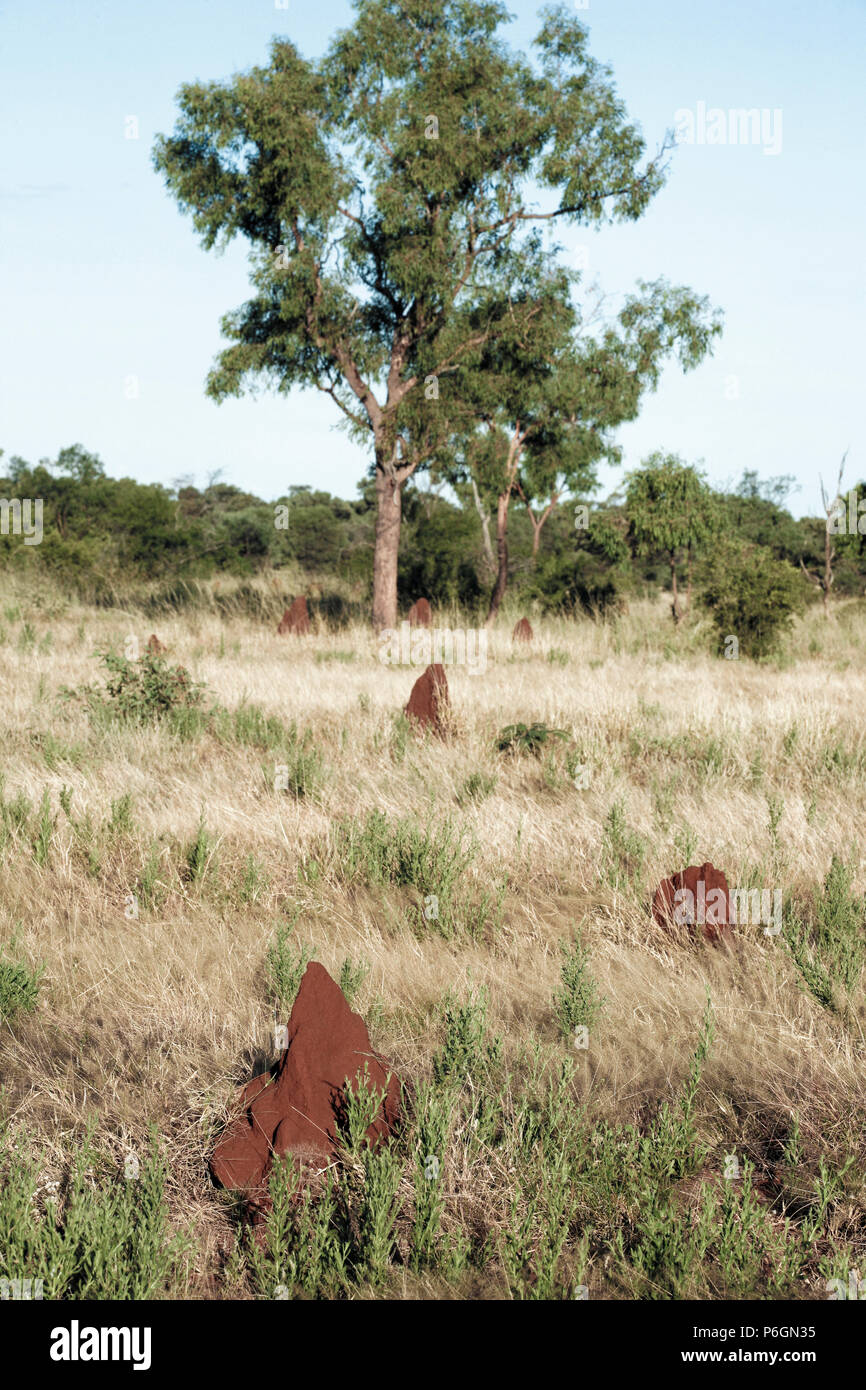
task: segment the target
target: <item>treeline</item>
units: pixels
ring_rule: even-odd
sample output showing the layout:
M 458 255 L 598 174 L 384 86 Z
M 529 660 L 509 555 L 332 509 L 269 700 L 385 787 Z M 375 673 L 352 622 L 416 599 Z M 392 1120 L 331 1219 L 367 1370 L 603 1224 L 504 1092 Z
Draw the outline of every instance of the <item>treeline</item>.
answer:
M 326 587 L 329 578 L 342 581 L 365 603 L 372 591 L 376 503 L 374 480 L 363 480 L 353 501 L 300 485 L 271 502 L 224 482 L 174 488 L 109 477 L 100 458 L 77 445 L 62 450 L 55 461 L 0 457 L 0 499 L 43 499 L 43 536 L 39 545 L 23 545 L 21 535 L 0 534 L 0 566 L 17 573 L 51 573 L 83 599 L 103 603 L 136 587 L 227 574 L 240 577 L 295 567 Z M 711 573 L 717 581 L 720 559 L 733 544 L 798 571 L 805 599 L 822 597 L 814 578 L 824 574 L 826 518 L 795 519 L 786 506 L 792 480 L 783 477 L 762 482 L 748 471 L 729 493 L 700 486 L 707 517 L 703 526 L 682 532 L 683 545 L 636 520 L 653 513 L 634 481 L 656 476 L 651 467 L 628 476 L 621 491 L 602 503 L 561 499 L 540 526 L 528 507 L 513 505 L 509 526 L 509 595 L 523 605 L 534 601 L 547 613 L 614 612 L 633 596 L 671 588 L 673 567 L 684 593 L 690 581 L 700 587 Z M 405 491 L 397 589 L 403 605 L 419 596 L 484 615 L 498 561 L 490 541 L 495 521 L 469 493 L 456 501 L 432 489 L 409 486 Z M 843 596 L 866 592 L 866 556 L 861 535 L 834 534 L 833 594 Z M 669 519 L 673 502 L 661 499 L 662 519 Z

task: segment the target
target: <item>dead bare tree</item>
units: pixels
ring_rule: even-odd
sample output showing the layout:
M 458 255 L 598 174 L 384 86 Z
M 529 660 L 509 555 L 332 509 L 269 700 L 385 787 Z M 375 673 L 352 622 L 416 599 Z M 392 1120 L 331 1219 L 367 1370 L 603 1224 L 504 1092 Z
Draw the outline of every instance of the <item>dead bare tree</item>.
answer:
M 831 525 L 838 512 L 838 507 L 841 497 L 842 478 L 848 453 L 847 448 L 840 461 L 836 493 L 830 501 L 822 480 L 819 476 L 822 502 L 826 518 L 825 528 L 824 567 L 823 576 L 814 573 L 806 567 L 801 556 L 800 564 L 804 573 L 811 582 L 821 589 L 825 617 L 829 619 L 829 595 L 835 578 L 833 570 L 836 553 L 832 538 L 835 532 L 831 530 Z

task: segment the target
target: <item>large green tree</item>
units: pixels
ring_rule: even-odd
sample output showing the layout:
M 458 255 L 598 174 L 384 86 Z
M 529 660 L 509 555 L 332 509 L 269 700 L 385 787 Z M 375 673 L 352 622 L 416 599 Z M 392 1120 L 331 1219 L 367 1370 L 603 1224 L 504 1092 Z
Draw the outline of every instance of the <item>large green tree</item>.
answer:
M 714 523 L 720 520 L 711 491 L 699 471 L 676 455 L 657 451 L 644 460 L 642 466 L 628 476 L 625 507 L 630 541 L 635 554 L 643 556 L 663 554 L 670 567 L 672 600 L 671 611 L 675 624 L 682 619 L 678 588 L 678 568 L 685 558 L 688 575 L 688 595 L 690 600 L 692 577 L 692 561 L 695 550 L 711 537 Z
M 222 82 L 188 84 L 179 93 L 180 116 L 172 135 L 157 140 L 154 163 L 209 249 L 243 235 L 250 243 L 253 298 L 222 321 L 228 344 L 208 376 L 208 392 L 218 401 L 266 379 L 279 391 L 312 386 L 330 395 L 354 431 L 371 440 L 377 500 L 373 619 L 377 627 L 394 625 L 402 489 L 415 470 L 425 467 L 449 431 L 448 377 L 504 322 L 498 309 L 503 258 L 516 259 L 533 222 L 590 224 L 639 218 L 664 181 L 668 140 L 652 160 L 616 93 L 609 71 L 590 58 L 586 28 L 563 7 L 544 10 L 534 61 L 509 50 L 496 32 L 509 16 L 500 0 L 355 0 L 356 22 L 337 36 L 321 60 L 309 61 L 285 38 L 273 42 L 269 64 Z
M 597 333 L 585 331 L 570 293 L 575 277 L 562 270 L 552 273 L 542 262 L 536 265 L 535 283 L 508 298 L 503 307 L 503 323 L 457 373 L 459 406 L 451 415 L 468 437 L 452 444 L 453 471 L 462 479 L 470 475 L 482 504 L 495 506 L 497 547 L 496 572 L 487 617 L 488 624 L 495 619 L 506 590 L 509 562 L 507 531 L 509 508 L 515 497 L 525 505 L 531 521 L 535 557 L 542 528 L 564 494 L 585 495 L 596 486 L 596 465 L 603 459 L 618 464 L 622 454 L 613 434 L 617 426 L 636 417 L 644 391 L 656 388 L 664 359 L 675 353 L 685 371 L 699 364 L 722 325 L 705 298 L 663 281 L 639 283 L 638 293 L 628 298 L 616 321 Z M 527 257 L 521 269 L 526 282 Z

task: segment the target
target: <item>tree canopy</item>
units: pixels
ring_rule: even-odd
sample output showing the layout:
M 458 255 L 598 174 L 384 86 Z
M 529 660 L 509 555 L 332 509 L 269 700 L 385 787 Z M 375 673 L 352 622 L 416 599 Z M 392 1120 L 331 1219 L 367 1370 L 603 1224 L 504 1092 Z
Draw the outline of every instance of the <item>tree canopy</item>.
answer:
M 280 391 L 311 386 L 331 396 L 351 429 L 372 442 L 378 508 L 372 618 L 379 627 L 394 621 L 401 490 L 452 433 L 446 382 L 482 348 L 492 348 L 508 303 L 534 267 L 538 253 L 531 227 L 563 221 L 585 226 L 639 218 L 664 182 L 669 142 L 647 160 L 643 138 L 626 115 L 609 70 L 590 57 L 587 30 L 564 6 L 544 9 L 532 60 L 508 49 L 497 32 L 509 15 L 499 0 L 355 0 L 355 24 L 337 35 L 320 61 L 306 60 L 288 39 L 274 40 L 268 64 L 222 82 L 186 84 L 178 96 L 180 115 L 173 134 L 157 139 L 154 163 L 209 250 L 242 235 L 250 243 L 252 299 L 222 320 L 228 345 L 215 362 L 206 388 L 217 401 L 266 381 Z M 635 309 L 633 327 L 650 357 L 659 327 Z M 443 383 L 438 396 L 424 391 L 431 378 Z

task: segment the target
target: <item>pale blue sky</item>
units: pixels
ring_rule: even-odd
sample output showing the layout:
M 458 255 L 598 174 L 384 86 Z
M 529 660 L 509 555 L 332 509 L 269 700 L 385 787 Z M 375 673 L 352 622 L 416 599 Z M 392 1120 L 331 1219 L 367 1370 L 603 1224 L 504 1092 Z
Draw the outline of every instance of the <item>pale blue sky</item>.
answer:
M 237 242 L 222 258 L 204 251 L 150 166 L 153 137 L 174 125 L 174 95 L 183 81 L 218 79 L 265 60 L 271 35 L 289 34 L 306 55 L 316 55 L 353 14 L 345 0 L 289 0 L 287 8 L 265 0 L 0 0 L 0 53 L 2 328 L 0 347 L 0 447 L 34 461 L 76 441 L 101 454 L 111 475 L 168 483 L 190 473 L 202 484 L 210 471 L 269 498 L 304 482 L 350 497 L 369 457 L 336 429 L 336 407 L 315 392 L 214 404 L 203 396 L 204 378 L 220 345 L 219 316 L 247 298 L 245 245 Z M 862 402 L 864 377 L 863 132 L 866 127 L 866 0 L 592 0 L 579 12 L 590 28 L 592 54 L 612 65 L 620 93 L 652 150 L 680 110 L 747 107 L 781 113 L 781 152 L 766 155 L 761 144 L 679 146 L 667 187 L 641 223 L 592 233 L 565 229 L 560 239 L 588 256 L 587 282 L 597 277 L 614 308 L 639 277 L 666 276 L 708 295 L 726 311 L 726 331 L 712 359 L 686 377 L 672 364 L 637 422 L 621 430 L 627 468 L 658 447 L 704 462 L 711 481 L 722 485 L 752 467 L 763 477 L 792 472 L 801 488 L 790 500 L 795 512 L 817 511 L 819 472 L 833 482 L 842 451 L 850 445 L 849 485 L 866 475 Z M 537 28 L 538 5 L 516 0 L 510 41 L 524 47 Z M 129 116 L 138 120 L 139 139 L 124 138 Z M 130 376 L 138 381 L 138 398 L 127 399 Z M 604 470 L 605 489 L 614 485 L 619 472 Z

